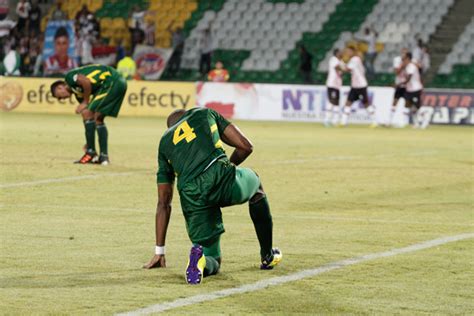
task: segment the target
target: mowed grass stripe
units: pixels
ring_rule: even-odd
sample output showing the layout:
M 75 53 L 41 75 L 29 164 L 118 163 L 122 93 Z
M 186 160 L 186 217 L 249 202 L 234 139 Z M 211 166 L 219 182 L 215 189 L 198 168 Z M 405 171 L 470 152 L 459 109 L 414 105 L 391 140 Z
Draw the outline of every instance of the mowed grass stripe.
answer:
M 162 312 L 178 308 L 239 294 L 254 292 L 269 287 L 296 281 L 316 276 L 324 273 L 373 260 L 395 256 L 431 248 L 453 242 L 474 238 L 474 233 L 466 233 L 458 235 L 444 237 L 415 244 L 406 247 L 394 249 L 382 252 L 374 253 L 330 263 L 316 268 L 303 270 L 292 274 L 262 280 L 254 283 L 232 288 L 217 291 L 206 294 L 192 296 L 154 305 L 133 311 L 117 314 L 116 315 L 122 316 L 126 315 L 130 316 L 145 315 Z
M 92 174 L 80 176 L 75 176 L 58 178 L 54 178 L 38 180 L 23 182 L 10 183 L 0 184 L 0 188 L 8 188 L 29 186 L 33 186 L 46 184 L 57 183 L 69 182 L 76 181 L 92 179 L 106 177 L 125 176 L 136 175 L 134 174 L 144 173 L 144 171 L 138 171 L 134 172 L 117 172 Z

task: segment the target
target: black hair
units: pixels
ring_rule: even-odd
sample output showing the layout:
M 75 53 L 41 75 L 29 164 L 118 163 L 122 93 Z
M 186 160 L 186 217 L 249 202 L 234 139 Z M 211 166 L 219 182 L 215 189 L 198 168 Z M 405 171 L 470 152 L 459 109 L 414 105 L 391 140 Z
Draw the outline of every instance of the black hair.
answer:
M 62 84 L 66 84 L 66 82 L 62 80 L 58 80 L 54 82 L 53 82 L 50 87 L 51 94 L 54 96 L 55 96 L 54 92 L 56 88 L 57 87 Z
M 60 37 L 65 37 L 69 38 L 69 34 L 66 28 L 64 27 L 59 27 L 56 31 L 54 38 L 54 40 L 55 40 Z
M 169 115 L 167 119 L 167 126 L 170 127 L 177 123 L 185 113 L 186 111 L 183 109 L 180 109 L 176 110 Z
M 405 55 L 407 58 L 411 60 L 412 58 L 412 53 L 411 52 L 407 52 Z
M 333 50 L 333 55 L 336 56 L 339 52 L 340 50 L 337 48 Z

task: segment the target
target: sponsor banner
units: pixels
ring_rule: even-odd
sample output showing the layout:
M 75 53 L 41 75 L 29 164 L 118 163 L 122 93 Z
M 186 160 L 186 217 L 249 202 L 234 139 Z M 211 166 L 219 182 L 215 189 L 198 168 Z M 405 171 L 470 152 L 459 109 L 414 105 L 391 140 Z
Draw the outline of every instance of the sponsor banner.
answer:
M 145 80 L 158 80 L 161 76 L 172 53 L 172 49 L 164 49 L 150 46 L 142 45 L 138 45 L 135 49 L 133 57 L 136 63 L 137 69 L 138 74 L 140 74 L 141 78 Z
M 437 89 L 425 89 L 422 100 L 422 104 L 426 106 L 434 107 L 434 113 L 432 117 L 432 124 L 449 124 L 474 125 L 474 90 L 459 90 Z
M 236 84 L 228 83 L 207 83 L 197 83 L 197 93 L 196 100 L 198 106 L 213 108 L 229 118 L 255 120 L 271 120 L 294 121 L 322 122 L 324 112 L 329 104 L 326 87 L 322 86 L 302 85 L 254 84 L 240 83 Z M 377 121 L 381 124 L 386 124 L 390 121 L 392 98 L 395 90 L 391 88 L 378 87 L 368 89 L 369 98 L 376 107 Z M 350 122 L 369 124 L 370 119 L 362 103 L 354 102 L 351 108 Z M 403 104 L 398 104 L 394 119 L 397 125 L 405 125 L 402 112 Z M 342 87 L 341 92 L 340 105 L 345 104 L 349 91 L 349 87 Z
M 128 81 L 128 89 L 121 108 L 120 116 L 166 116 L 176 109 L 188 109 L 195 106 L 195 87 L 194 83 L 164 82 Z M 59 101 L 52 96 L 49 90 L 50 84 L 57 79 L 39 78 L 26 78 L 0 77 L 0 109 L 3 111 L 51 113 L 56 113 L 73 114 L 75 109 L 78 104 L 74 97 L 69 99 Z

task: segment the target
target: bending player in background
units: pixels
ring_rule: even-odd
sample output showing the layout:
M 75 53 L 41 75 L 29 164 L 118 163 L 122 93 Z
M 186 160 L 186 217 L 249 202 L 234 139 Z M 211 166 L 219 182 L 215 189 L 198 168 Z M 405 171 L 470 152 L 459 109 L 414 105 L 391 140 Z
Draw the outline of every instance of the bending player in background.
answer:
M 252 144 L 237 127 L 229 122 L 216 112 L 210 109 L 195 108 L 188 111 L 178 110 L 169 115 L 167 123 L 168 129 L 161 139 L 158 152 L 158 162 L 159 168 L 157 173 L 158 191 L 158 202 L 156 216 L 156 244 L 155 255 L 143 268 L 166 267 L 164 246 L 171 210 L 171 204 L 175 174 L 179 175 L 177 187 L 188 234 L 193 245 L 191 249 L 186 274 L 186 282 L 190 284 L 199 284 L 205 276 L 217 274 L 221 264 L 220 236 L 224 231 L 221 207 L 249 202 L 249 210 L 257 235 L 260 246 L 261 269 L 271 269 L 280 262 L 282 255 L 278 248 L 272 248 L 272 219 L 268 202 L 259 178 L 252 169 L 237 167 L 252 153 Z M 222 141 L 235 149 L 229 160 L 222 147 Z
M 423 87 L 421 80 L 420 72 L 418 66 L 412 60 L 412 54 L 408 51 L 403 58 L 403 67 L 405 68 L 406 78 L 404 82 L 406 85 L 406 106 L 408 110 L 406 115 L 409 115 L 411 110 L 412 116 L 413 127 L 425 129 L 429 125 L 433 112 L 433 108 L 428 106 L 421 106 L 421 98 Z
M 97 162 L 103 165 L 109 164 L 108 149 L 108 131 L 104 121 L 106 116 L 117 117 L 119 113 L 127 88 L 127 83 L 119 73 L 112 67 L 100 65 L 91 65 L 78 68 L 71 71 L 66 74 L 65 80 L 58 80 L 51 85 L 51 94 L 58 99 L 64 99 L 69 98 L 73 93 L 80 104 L 76 108 L 76 114 L 81 114 L 84 122 L 86 143 L 86 152 L 76 163 L 84 164 Z M 97 131 L 100 149 L 100 156 L 97 158 L 95 143 L 95 133 Z
M 342 71 L 345 66 L 342 60 L 342 54 L 339 49 L 335 49 L 332 56 L 329 61 L 328 76 L 326 82 L 327 94 L 329 101 L 326 105 L 324 116 L 324 126 L 336 125 L 338 121 L 338 117 L 340 112 L 339 104 L 340 96 L 340 89 L 342 85 Z
M 368 85 L 367 80 L 365 74 L 365 69 L 362 62 L 361 58 L 356 54 L 355 48 L 351 47 L 347 48 L 348 55 L 350 59 L 347 65 L 344 70 L 351 73 L 351 87 L 342 116 L 341 123 L 342 127 L 347 125 L 349 116 L 351 112 L 351 107 L 353 102 L 360 100 L 363 104 L 369 114 L 371 121 L 371 127 L 376 127 L 377 125 L 375 118 L 375 107 L 371 105 L 369 101 L 367 89 Z
M 394 117 L 396 110 L 398 102 L 401 98 L 405 99 L 406 89 L 404 82 L 406 78 L 405 69 L 403 63 L 403 58 L 408 52 L 408 48 L 401 48 L 400 56 L 396 56 L 393 61 L 393 68 L 395 75 L 395 91 L 393 100 L 392 104 L 392 108 L 390 120 L 390 125 L 394 126 Z M 404 112 L 406 116 L 408 111 L 409 113 L 409 109 L 405 107 Z

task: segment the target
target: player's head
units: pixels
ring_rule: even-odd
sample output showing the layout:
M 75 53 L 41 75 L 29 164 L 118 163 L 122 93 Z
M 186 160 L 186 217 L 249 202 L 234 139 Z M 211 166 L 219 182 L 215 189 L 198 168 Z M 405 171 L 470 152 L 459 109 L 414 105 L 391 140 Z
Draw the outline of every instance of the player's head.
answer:
M 340 49 L 338 48 L 337 48 L 333 50 L 333 54 L 336 58 L 341 59 L 342 57 L 342 53 Z
M 67 29 L 64 27 L 59 27 L 56 32 L 54 37 L 54 41 L 55 53 L 58 56 L 67 56 L 68 54 L 69 40 L 69 35 Z
M 215 68 L 218 69 L 223 69 L 223 63 L 221 61 L 217 61 L 215 65 Z
M 167 121 L 167 127 L 170 127 L 177 123 L 185 113 L 186 111 L 183 109 L 179 109 L 174 111 L 168 116 Z
M 70 97 L 71 96 L 71 92 L 68 88 L 66 82 L 62 80 L 58 80 L 51 84 L 50 89 L 51 93 L 55 98 L 60 99 L 65 99 Z
M 408 63 L 412 60 L 412 53 L 410 52 L 406 52 L 402 57 L 403 62 Z
M 349 58 L 350 58 L 356 55 L 356 52 L 355 47 L 351 46 L 348 46 L 347 49 L 347 54 Z

